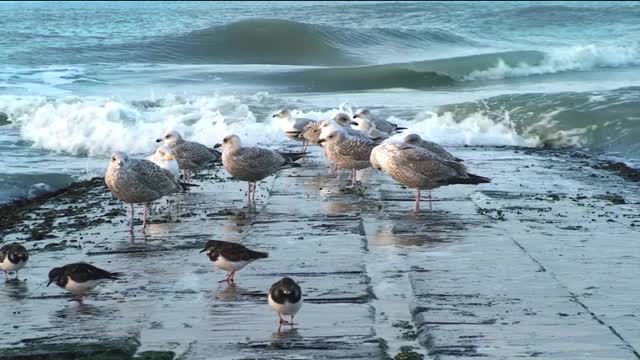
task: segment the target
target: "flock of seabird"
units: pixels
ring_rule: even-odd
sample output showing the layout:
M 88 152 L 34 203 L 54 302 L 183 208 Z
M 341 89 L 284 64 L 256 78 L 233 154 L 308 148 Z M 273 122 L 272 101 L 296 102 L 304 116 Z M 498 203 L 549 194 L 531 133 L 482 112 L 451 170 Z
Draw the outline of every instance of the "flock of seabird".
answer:
M 163 197 L 187 190 L 195 172 L 221 161 L 224 169 L 236 179 L 248 182 L 247 200 L 250 206 L 255 206 L 256 183 L 283 169 L 302 166 L 297 161 L 306 155 L 307 145 L 321 146 L 327 159 L 335 170 L 349 170 L 352 182 L 356 186 L 357 171 L 370 167 L 386 173 L 398 183 L 416 190 L 414 212 L 420 211 L 420 190 L 429 190 L 429 199 L 431 204 L 431 190 L 445 185 L 489 183 L 490 179 L 469 173 L 462 161 L 436 143 L 422 139 L 418 134 L 409 134 L 401 141 L 388 138 L 406 129 L 381 118 L 374 117 L 368 109 L 362 109 L 352 116 L 342 113 L 322 121 L 293 117 L 288 109 L 284 109 L 272 116 L 279 119 L 280 127 L 288 138 L 302 143 L 301 152 L 282 152 L 259 147 L 245 147 L 235 133 L 225 136 L 222 142 L 210 148 L 200 143 L 184 140 L 178 132 L 171 130 L 155 141 L 162 144 L 148 159 L 133 158 L 122 152 L 113 152 L 105 177 L 105 183 L 115 197 L 131 206 L 130 231 L 134 230 L 134 204 L 144 204 L 144 210 L 142 230 L 146 227 L 149 210 L 149 204 Z M 84 296 L 98 284 L 119 278 L 121 274 L 107 271 L 86 263 L 74 263 L 52 269 L 49 273 L 49 286 L 52 282 L 73 294 L 76 301 L 81 302 Z M 216 267 L 229 273 L 223 281 L 235 285 L 235 274 L 253 261 L 268 257 L 267 253 L 249 249 L 239 243 L 211 240 L 206 243 L 203 250 Z M 301 287 L 288 276 L 271 285 L 268 295 L 268 303 L 279 315 L 279 324 L 294 325 L 293 319 L 303 303 Z M 28 251 L 21 244 L 11 243 L 0 248 L 0 265 L 7 280 L 13 271 L 18 279 L 18 271 L 24 267 L 29 258 Z M 291 316 L 289 321 L 282 316 Z

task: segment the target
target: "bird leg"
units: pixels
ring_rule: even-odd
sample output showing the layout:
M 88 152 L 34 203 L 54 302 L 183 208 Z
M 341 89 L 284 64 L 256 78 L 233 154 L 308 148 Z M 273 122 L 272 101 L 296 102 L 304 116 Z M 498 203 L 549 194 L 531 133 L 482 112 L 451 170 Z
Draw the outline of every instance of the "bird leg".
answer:
M 149 212 L 149 206 L 146 202 L 144 205 L 143 221 L 142 230 L 143 232 L 147 225 L 147 223 L 146 225 Z
M 255 207 L 255 198 L 257 187 L 257 182 L 253 182 L 253 187 L 252 198 L 252 202 Z
M 352 169 L 352 186 L 355 187 L 357 182 L 357 171 L 354 169 Z
M 417 213 L 420 211 L 420 189 L 417 189 L 415 199 L 415 205 L 414 212 Z
M 224 279 L 218 282 L 218 283 L 227 282 L 229 284 L 234 284 L 235 282 L 233 278 L 235 271 L 233 271 L 226 275 L 225 279 Z
M 289 325 L 290 323 L 290 322 L 282 318 L 282 316 L 279 312 L 278 314 L 279 318 L 279 322 L 280 324 Z
M 132 202 L 130 205 L 130 212 L 129 231 L 132 232 L 134 231 L 134 205 Z
M 251 204 L 251 199 L 252 183 L 250 182 L 248 182 L 248 190 L 247 194 L 248 206 L 252 205 Z
M 429 205 L 431 211 L 432 209 L 432 199 L 431 190 L 429 190 Z

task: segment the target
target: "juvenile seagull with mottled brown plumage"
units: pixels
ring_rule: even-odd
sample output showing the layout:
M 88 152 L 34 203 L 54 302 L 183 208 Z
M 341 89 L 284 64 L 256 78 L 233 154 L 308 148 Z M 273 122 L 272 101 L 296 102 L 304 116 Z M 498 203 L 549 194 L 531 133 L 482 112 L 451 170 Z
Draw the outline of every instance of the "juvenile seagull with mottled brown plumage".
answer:
M 142 203 L 145 207 L 143 222 L 143 230 L 146 226 L 146 223 L 149 211 L 149 203 L 159 199 L 164 196 L 169 195 L 182 191 L 184 189 L 170 171 L 162 168 L 150 161 L 143 159 L 136 159 L 130 158 L 126 153 L 120 152 L 113 152 L 105 177 L 105 183 L 112 193 L 120 200 L 130 204 L 131 213 L 130 224 L 130 231 L 133 231 L 134 208 L 134 204 Z
M 423 148 L 435 154 L 444 160 L 462 162 L 463 160 L 454 156 L 437 143 L 422 139 L 419 134 L 410 134 L 405 137 L 403 141 L 408 144 Z
M 173 156 L 178 163 L 179 167 L 184 173 L 186 183 L 190 182 L 192 173 L 209 165 L 219 160 L 221 156 L 219 152 L 204 145 L 196 142 L 184 140 L 179 132 L 175 131 L 169 131 L 161 138 L 155 140 L 159 143 L 161 142 L 166 146 L 170 148 Z
M 322 130 L 319 140 L 325 147 L 327 156 L 331 162 L 339 168 L 344 169 L 351 170 L 352 174 L 352 182 L 355 186 L 356 180 L 356 171 L 370 167 L 370 155 L 371 151 L 376 145 L 373 141 L 349 136 L 345 130 L 338 126 L 329 126 Z
M 431 190 L 442 186 L 458 184 L 470 184 L 475 185 L 483 183 L 489 183 L 491 179 L 468 173 L 464 165 L 455 161 L 446 160 L 428 150 L 405 143 L 388 142 L 377 146 L 371 152 L 370 162 L 374 168 L 385 172 L 398 182 L 408 187 L 416 189 L 415 207 L 413 211 L 418 212 L 420 207 L 420 190 Z
M 224 137 L 222 144 L 216 144 L 215 148 L 222 147 L 222 162 L 225 169 L 235 178 L 249 183 L 248 200 L 249 205 L 255 204 L 255 195 L 257 182 L 283 169 L 301 166 L 294 162 L 302 157 L 307 153 L 288 153 L 280 152 L 258 147 L 243 147 L 240 138 L 234 134 Z

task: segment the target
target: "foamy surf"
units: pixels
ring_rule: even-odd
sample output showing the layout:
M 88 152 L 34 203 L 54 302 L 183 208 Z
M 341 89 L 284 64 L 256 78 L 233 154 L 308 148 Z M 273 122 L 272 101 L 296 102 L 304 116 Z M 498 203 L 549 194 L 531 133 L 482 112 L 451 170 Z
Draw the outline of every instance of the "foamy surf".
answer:
M 32 147 L 75 155 L 97 157 L 104 157 L 117 150 L 137 154 L 153 153 L 156 146 L 155 140 L 168 130 L 177 130 L 187 138 L 211 146 L 221 141 L 227 134 L 236 133 L 248 144 L 279 145 L 288 141 L 271 115 L 280 108 L 274 100 L 271 107 L 258 103 L 264 101 L 264 93 L 247 97 L 223 96 L 201 96 L 191 97 L 169 96 L 160 99 L 141 101 L 129 101 L 104 98 L 88 98 L 70 97 L 59 99 L 48 99 L 40 97 L 15 98 L 9 97 L 0 97 L 0 109 L 8 108 L 23 139 L 30 142 Z M 392 116 L 389 120 L 400 124 L 431 139 L 451 145 L 503 145 L 536 146 L 537 140 L 523 138 L 502 122 L 496 122 L 480 114 L 473 114 L 464 119 L 457 119 L 451 114 L 439 115 L 428 112 L 421 112 L 411 119 L 399 119 Z M 332 118 L 341 111 L 353 116 L 354 104 L 345 103 L 328 110 L 291 109 L 293 116 L 320 120 Z
M 515 64 L 508 64 L 503 58 L 498 58 L 494 66 L 483 70 L 475 70 L 462 78 L 467 81 L 503 79 L 517 77 L 523 77 L 535 75 L 552 74 L 569 71 L 584 71 L 602 67 L 609 67 L 613 68 L 640 65 L 640 47 L 637 42 L 625 45 L 604 46 L 592 44 L 552 50 L 545 53 L 541 61 L 537 62 L 522 61 Z

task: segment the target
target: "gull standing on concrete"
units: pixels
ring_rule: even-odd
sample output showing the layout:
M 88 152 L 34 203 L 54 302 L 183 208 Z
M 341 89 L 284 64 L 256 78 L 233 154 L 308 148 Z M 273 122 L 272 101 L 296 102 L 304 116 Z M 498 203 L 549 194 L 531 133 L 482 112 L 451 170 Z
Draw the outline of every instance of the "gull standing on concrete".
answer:
M 422 148 L 430 151 L 441 158 L 445 160 L 450 161 L 462 162 L 463 160 L 454 156 L 437 143 L 429 141 L 423 139 L 417 134 L 410 134 L 405 137 L 403 141 L 408 144 Z
M 472 174 L 467 172 L 464 165 L 455 161 L 448 161 L 425 149 L 404 143 L 397 143 L 389 142 L 376 146 L 371 152 L 371 163 L 374 168 L 385 172 L 398 182 L 408 187 L 416 189 L 415 206 L 414 211 L 418 212 L 420 208 L 420 190 L 431 190 L 442 186 L 458 184 L 474 184 L 489 183 L 491 179 Z
M 391 135 L 399 132 L 406 129 L 405 127 L 401 127 L 396 124 L 390 122 L 386 120 L 374 117 L 368 109 L 360 109 L 353 117 L 354 119 L 358 118 L 363 119 L 363 118 L 369 120 L 374 126 L 378 130 L 384 133 Z
M 216 144 L 215 148 L 222 147 L 222 162 L 225 169 L 235 178 L 239 180 L 248 182 L 248 206 L 255 205 L 255 197 L 257 182 L 275 173 L 280 170 L 293 167 L 301 167 L 295 161 L 303 157 L 307 153 L 284 153 L 258 147 L 243 147 L 240 138 L 234 134 L 224 137 L 222 144 Z
M 181 134 L 176 131 L 169 131 L 161 138 L 155 141 L 162 144 L 172 149 L 173 156 L 178 163 L 179 167 L 184 173 L 186 183 L 191 181 L 191 173 L 219 160 L 221 156 L 219 152 L 204 145 L 193 141 L 187 141 L 182 138 Z
M 327 156 L 338 168 L 351 170 L 352 176 L 352 183 L 355 187 L 356 181 L 356 171 L 370 167 L 370 156 L 372 149 L 377 145 L 370 140 L 364 140 L 349 136 L 343 128 L 329 127 L 324 128 L 320 136 L 320 143 L 325 145 L 327 150 Z
M 180 173 L 180 169 L 178 163 L 173 156 L 171 148 L 163 145 L 156 149 L 156 152 L 147 159 L 164 169 L 169 171 L 177 179 L 179 179 Z
M 150 161 L 142 159 L 134 159 L 122 152 L 113 152 L 105 177 L 105 183 L 110 190 L 119 200 L 130 204 L 131 215 L 130 222 L 130 231 L 133 232 L 134 212 L 134 204 L 140 203 L 144 203 L 143 231 L 146 227 L 146 224 L 149 212 L 149 203 L 159 199 L 164 196 L 183 191 L 183 187 L 181 185 L 168 170 L 162 168 Z
M 315 120 L 303 118 L 293 118 L 290 113 L 288 109 L 283 109 L 271 117 L 279 118 L 281 128 L 289 138 L 293 140 L 302 141 L 303 145 L 301 150 L 302 152 L 306 151 L 307 144 L 307 140 L 301 136 L 302 133 L 307 125 L 316 122 Z

